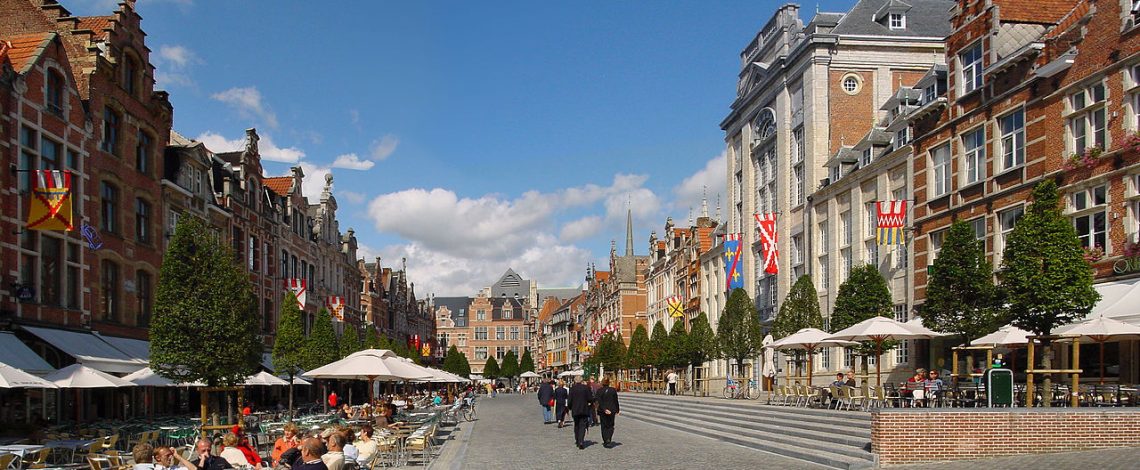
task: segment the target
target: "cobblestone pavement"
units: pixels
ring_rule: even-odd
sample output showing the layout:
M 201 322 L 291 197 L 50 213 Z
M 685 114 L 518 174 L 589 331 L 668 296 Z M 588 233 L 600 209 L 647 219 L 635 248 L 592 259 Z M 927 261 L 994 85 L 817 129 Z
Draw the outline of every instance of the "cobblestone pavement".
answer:
M 988 470 L 1059 469 L 1072 469 L 1119 470 L 1140 468 L 1140 448 L 1121 448 L 1054 454 L 1043 454 L 996 458 L 976 461 L 906 466 L 888 467 L 892 469 L 923 470 L 975 470 L 984 469 Z
M 473 423 L 463 423 L 431 467 L 437 469 L 492 468 L 497 470 L 514 469 L 535 469 L 572 464 L 579 468 L 628 468 L 683 469 L 717 468 L 732 469 L 772 468 L 785 469 L 818 469 L 825 468 L 813 464 L 714 440 L 619 416 L 616 421 L 614 441 L 621 444 L 609 450 L 601 446 L 600 427 L 589 428 L 586 439 L 588 446 L 582 451 L 574 446 L 572 425 L 559 429 L 556 424 L 543 425 L 541 409 L 534 394 L 522 396 L 510 394 L 493 399 L 480 396 L 477 406 L 479 419 Z

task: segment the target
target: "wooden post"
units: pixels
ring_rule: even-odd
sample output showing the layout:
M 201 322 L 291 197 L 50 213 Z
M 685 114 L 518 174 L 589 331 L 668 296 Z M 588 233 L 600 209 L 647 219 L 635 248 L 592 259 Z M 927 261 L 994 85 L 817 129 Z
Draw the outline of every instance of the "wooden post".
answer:
M 207 416 L 208 408 L 207 404 L 208 396 L 207 388 L 201 388 L 199 392 L 200 394 L 200 407 L 201 429 L 201 437 L 207 437 L 207 427 L 209 424 L 207 420 Z
M 952 349 L 952 373 L 951 375 L 953 383 L 958 383 L 959 370 L 958 366 L 959 356 L 959 349 L 956 347 Z
M 1074 371 L 1072 374 L 1072 383 L 1070 393 L 1070 406 L 1074 408 L 1079 407 L 1079 378 L 1080 374 L 1079 369 L 1079 359 L 1080 345 L 1079 340 L 1073 339 L 1075 340 L 1071 343 L 1072 351 L 1072 364 L 1070 368 Z
M 1034 339 L 1030 338 L 1027 343 L 1028 355 L 1026 374 L 1026 408 L 1032 408 L 1035 396 L 1033 377 L 1034 361 Z

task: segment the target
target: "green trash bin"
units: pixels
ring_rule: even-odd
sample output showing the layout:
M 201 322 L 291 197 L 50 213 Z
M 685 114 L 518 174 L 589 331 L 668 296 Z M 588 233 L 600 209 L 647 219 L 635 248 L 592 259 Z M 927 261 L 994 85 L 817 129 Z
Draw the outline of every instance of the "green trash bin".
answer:
M 1011 369 L 996 368 L 998 369 L 988 369 L 985 376 L 986 380 L 987 402 L 989 407 L 1002 406 L 1010 407 L 1014 405 L 1014 398 L 1013 373 Z

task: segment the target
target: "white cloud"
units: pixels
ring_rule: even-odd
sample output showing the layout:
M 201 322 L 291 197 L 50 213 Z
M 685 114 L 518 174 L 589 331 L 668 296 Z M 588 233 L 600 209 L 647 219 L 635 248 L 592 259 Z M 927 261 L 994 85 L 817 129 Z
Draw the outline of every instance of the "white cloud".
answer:
M 158 87 L 165 88 L 173 86 L 194 87 L 195 84 L 189 73 L 193 67 L 204 62 L 190 49 L 181 45 L 164 45 L 159 46 L 158 50 L 150 57 L 155 66 L 155 77 Z
M 380 139 L 372 142 L 370 150 L 371 159 L 375 161 L 382 161 L 391 155 L 396 149 L 399 143 L 399 139 L 389 133 Z M 358 114 L 353 118 L 358 120 Z
M 687 211 L 692 207 L 694 217 L 700 216 L 701 204 L 707 193 L 710 216 L 715 215 L 711 212 L 715 209 L 716 200 L 718 195 L 722 196 L 726 194 L 727 179 L 726 172 L 726 153 L 723 152 L 707 161 L 704 167 L 682 181 L 679 185 L 674 188 L 675 200 L 673 204 L 674 211 Z
M 599 233 L 602 228 L 603 220 L 601 216 L 588 216 L 564 224 L 560 232 L 559 239 L 564 242 L 571 242 L 585 239 L 593 236 Z
M 343 190 L 345 191 L 337 191 L 336 193 L 340 198 L 345 200 L 353 204 L 360 204 L 364 203 L 366 199 L 366 195 L 363 193 L 351 191 Z
M 184 46 L 180 45 L 160 45 L 157 54 L 158 58 L 162 59 L 165 63 L 172 67 L 179 68 L 184 68 L 199 61 L 196 55 L 191 50 Z
M 295 147 L 280 148 L 276 145 L 268 134 L 259 134 L 259 150 L 262 160 L 290 163 L 296 163 L 305 157 L 305 152 Z M 245 136 L 234 139 L 229 139 L 217 133 L 210 131 L 206 131 L 195 139 L 205 144 L 207 148 L 216 153 L 235 151 L 244 149 L 246 142 Z
M 307 162 L 300 162 L 299 165 L 303 172 L 304 176 L 302 182 L 302 194 L 308 199 L 309 203 L 316 203 L 320 201 L 320 197 L 326 184 L 326 176 L 332 173 L 331 167 L 315 165 Z
M 262 97 L 259 91 L 256 87 L 236 87 L 211 95 L 212 98 L 228 105 L 236 109 L 245 118 L 255 118 L 259 119 L 267 126 L 271 128 L 277 128 L 278 124 L 276 115 L 265 106 L 262 101 Z
M 375 162 L 367 160 L 362 160 L 354 153 L 339 155 L 332 164 L 332 168 L 341 168 L 355 170 L 367 170 L 371 168 L 375 165 Z

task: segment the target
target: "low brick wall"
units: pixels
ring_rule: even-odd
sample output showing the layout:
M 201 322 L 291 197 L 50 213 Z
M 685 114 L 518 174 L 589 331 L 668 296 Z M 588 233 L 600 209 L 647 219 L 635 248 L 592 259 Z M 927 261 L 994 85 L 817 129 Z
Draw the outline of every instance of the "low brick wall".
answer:
M 934 410 L 905 408 L 880 410 L 872 413 L 872 449 L 883 466 L 929 462 L 969 460 L 1012 455 L 1061 452 L 1106 448 L 1140 446 L 1140 409 L 1087 408 L 1083 409 L 1054 408 L 972 409 L 940 409 Z

